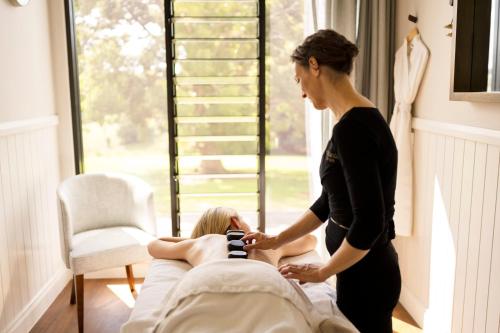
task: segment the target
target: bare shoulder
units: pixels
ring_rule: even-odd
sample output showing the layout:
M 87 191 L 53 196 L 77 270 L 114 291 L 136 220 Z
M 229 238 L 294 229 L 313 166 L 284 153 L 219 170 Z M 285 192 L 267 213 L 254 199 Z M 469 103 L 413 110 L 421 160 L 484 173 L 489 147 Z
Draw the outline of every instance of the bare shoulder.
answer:
M 225 235 L 213 234 L 208 234 L 192 240 L 193 242 L 193 248 L 210 248 L 216 246 L 220 246 L 220 244 L 222 244 L 226 245 L 227 241 Z
M 192 245 L 187 253 L 186 258 L 191 265 L 196 266 L 202 263 L 214 260 L 222 259 L 227 258 L 228 251 L 227 250 L 227 241 L 225 235 L 209 234 L 210 235 L 205 235 L 193 240 Z
M 225 235 L 217 234 L 206 234 L 196 239 L 196 241 L 205 242 L 209 241 L 213 241 L 226 240 L 226 236 Z
M 300 255 L 315 249 L 317 242 L 317 238 L 311 234 L 307 234 L 285 245 L 280 248 L 282 252 L 281 251 L 282 256 L 293 256 Z

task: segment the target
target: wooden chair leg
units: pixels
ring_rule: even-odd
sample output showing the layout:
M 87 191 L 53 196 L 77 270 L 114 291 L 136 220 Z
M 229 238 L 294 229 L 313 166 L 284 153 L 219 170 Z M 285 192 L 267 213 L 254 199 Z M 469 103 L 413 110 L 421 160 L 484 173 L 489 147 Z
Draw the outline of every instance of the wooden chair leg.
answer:
M 75 303 L 76 305 L 76 301 L 75 286 L 75 278 L 73 275 L 73 278 L 71 282 L 72 286 L 71 293 L 70 304 L 74 305 Z
M 125 268 L 126 268 L 126 272 L 129 285 L 130 289 L 132 293 L 135 292 L 135 285 L 134 278 L 133 274 L 132 265 L 126 265 Z
M 83 333 L 84 329 L 84 275 L 83 274 L 75 276 L 76 292 L 77 311 L 78 315 L 78 329 L 79 333 Z

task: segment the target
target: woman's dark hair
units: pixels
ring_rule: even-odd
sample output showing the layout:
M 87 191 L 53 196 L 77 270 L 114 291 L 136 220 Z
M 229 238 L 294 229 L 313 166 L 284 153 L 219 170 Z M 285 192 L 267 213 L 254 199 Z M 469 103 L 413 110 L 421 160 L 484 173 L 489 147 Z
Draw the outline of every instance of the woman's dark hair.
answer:
M 353 65 L 353 58 L 356 57 L 359 52 L 357 46 L 352 43 L 342 35 L 331 29 L 323 29 L 325 30 L 320 30 L 306 38 L 303 43 L 296 48 L 291 56 L 291 60 L 296 63 L 305 67 L 309 67 L 309 58 L 313 57 L 317 60 L 318 64 L 327 66 L 338 72 L 344 73 L 348 75 L 351 73 Z

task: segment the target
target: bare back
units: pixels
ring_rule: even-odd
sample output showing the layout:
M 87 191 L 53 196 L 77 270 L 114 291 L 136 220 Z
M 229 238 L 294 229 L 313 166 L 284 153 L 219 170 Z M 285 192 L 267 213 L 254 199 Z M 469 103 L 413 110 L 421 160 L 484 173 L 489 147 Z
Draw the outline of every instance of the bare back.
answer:
M 208 262 L 221 259 L 228 258 L 228 252 L 226 236 L 214 234 L 206 235 L 194 240 L 191 247 L 186 254 L 186 259 L 192 266 L 196 266 Z M 265 262 L 275 266 L 277 266 L 279 261 L 283 255 L 282 250 L 278 249 L 279 250 L 250 250 L 248 253 L 248 258 Z
M 216 260 L 228 258 L 227 240 L 225 235 L 213 234 L 208 234 L 195 239 L 188 239 L 173 241 L 163 240 L 159 239 L 152 242 L 148 245 L 149 253 L 155 258 L 185 260 L 193 266 L 197 266 L 204 263 Z M 267 250 L 253 249 L 248 251 L 248 258 L 268 263 L 277 267 L 279 261 L 282 257 L 299 255 L 315 249 L 316 239 L 313 235 L 306 235 L 275 250 Z

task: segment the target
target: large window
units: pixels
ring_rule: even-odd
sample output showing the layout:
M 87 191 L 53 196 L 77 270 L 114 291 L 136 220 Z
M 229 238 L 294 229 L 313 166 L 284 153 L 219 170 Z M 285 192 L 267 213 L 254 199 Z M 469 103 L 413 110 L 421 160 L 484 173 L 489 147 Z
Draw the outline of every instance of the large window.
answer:
M 74 12 L 81 107 L 81 127 L 83 143 L 84 172 L 123 172 L 138 176 L 154 187 L 157 215 L 160 219 L 168 217 L 170 212 L 169 174 L 166 99 L 164 21 L 163 0 L 132 1 L 122 0 L 74 0 Z
M 267 76 L 268 126 L 269 139 L 267 148 L 266 167 L 266 230 L 273 232 L 284 228 L 294 222 L 310 206 L 310 181 L 309 158 L 307 152 L 305 105 L 301 95 L 300 87 L 294 81 L 294 66 L 290 60 L 290 56 L 293 51 L 304 39 L 304 1 L 271 0 L 267 2 L 267 62 L 268 72 Z
M 176 199 L 172 201 L 172 230 L 188 236 L 197 218 L 206 208 L 216 206 L 230 206 L 249 217 L 258 217 L 258 225 L 263 229 L 265 225 L 265 189 L 264 185 L 265 177 L 265 77 L 265 14 L 264 1 L 252 0 L 236 1 L 190 0 L 173 0 L 167 11 L 166 41 L 167 47 L 167 81 L 168 97 L 170 141 L 170 161 L 175 166 L 171 170 L 171 196 Z M 186 167 L 187 159 L 199 166 L 194 169 Z M 256 218 L 247 218 L 256 229 Z
M 258 134 L 257 104 L 258 92 L 257 62 L 250 60 L 258 55 L 257 25 L 247 17 L 255 16 L 258 1 L 192 1 L 175 0 L 174 11 L 181 18 L 174 26 L 177 39 L 174 49 L 174 64 L 176 107 L 176 132 L 179 157 L 176 162 L 180 185 L 179 194 L 188 194 L 179 204 L 180 210 L 186 212 L 181 228 L 183 236 L 188 236 L 193 224 L 205 208 L 221 204 L 238 208 L 251 225 L 257 226 L 258 206 L 255 196 L 237 195 L 258 191 L 258 156 L 247 153 L 255 150 L 257 141 L 248 139 Z M 171 207 L 169 138 L 167 110 L 167 89 L 164 9 L 162 0 L 73 0 L 77 60 L 81 118 L 81 131 L 85 172 L 121 172 L 137 175 L 153 186 L 155 193 L 155 204 L 161 234 L 169 234 L 171 225 Z M 289 57 L 293 49 L 303 38 L 304 1 L 268 0 L 266 10 L 266 128 L 266 229 L 275 230 L 289 224 L 308 207 L 310 202 L 306 147 L 304 104 L 293 79 L 294 73 Z M 236 22 L 238 29 L 230 29 L 231 22 L 216 21 L 225 16 Z M 236 143 L 220 141 L 222 136 L 240 140 Z M 208 58 L 220 59 L 208 66 Z M 207 141 L 199 143 L 199 137 L 205 137 Z M 201 198 L 197 193 L 210 194 Z M 228 195 L 217 197 L 216 192 Z M 217 41 L 218 36 L 227 39 Z

